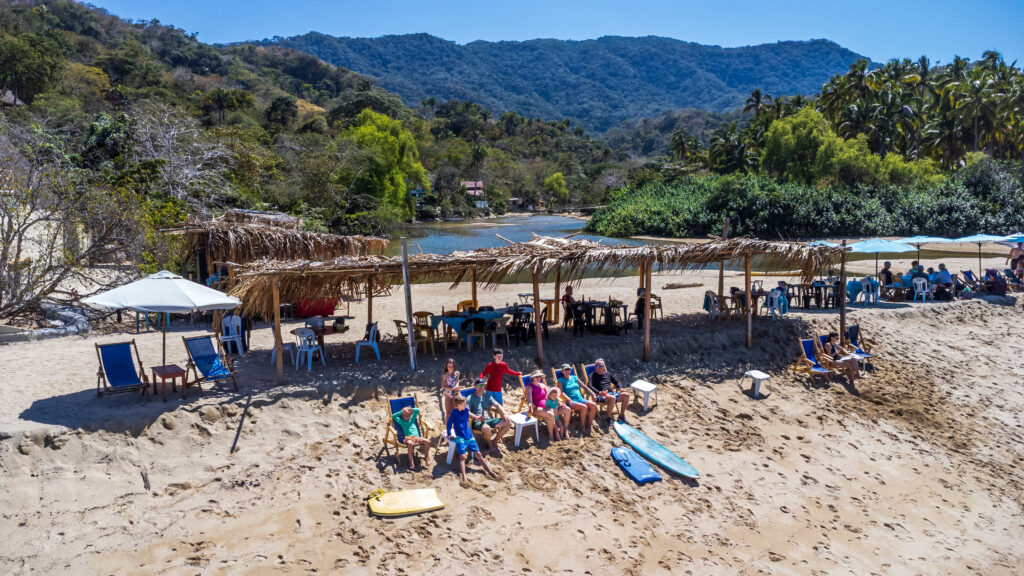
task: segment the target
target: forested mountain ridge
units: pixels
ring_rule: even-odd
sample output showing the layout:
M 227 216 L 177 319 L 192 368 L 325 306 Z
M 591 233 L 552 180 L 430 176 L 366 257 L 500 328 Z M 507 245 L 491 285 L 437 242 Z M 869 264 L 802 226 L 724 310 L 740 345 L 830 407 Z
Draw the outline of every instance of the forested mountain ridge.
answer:
M 582 41 L 542 39 L 519 42 L 494 42 L 478 41 L 462 45 L 426 34 L 396 35 L 373 38 L 336 37 L 314 32 L 303 35 L 262 41 L 308 52 L 330 63 L 379 79 L 381 86 L 399 94 L 410 107 L 427 98 L 473 100 L 497 113 L 512 110 L 527 116 L 553 119 L 572 118 L 590 130 L 603 131 L 626 120 L 661 116 L 667 109 L 696 108 L 721 112 L 736 110 L 754 88 L 778 95 L 817 94 L 824 82 L 863 57 L 828 40 L 791 41 L 736 48 L 703 45 L 662 37 L 607 37 Z

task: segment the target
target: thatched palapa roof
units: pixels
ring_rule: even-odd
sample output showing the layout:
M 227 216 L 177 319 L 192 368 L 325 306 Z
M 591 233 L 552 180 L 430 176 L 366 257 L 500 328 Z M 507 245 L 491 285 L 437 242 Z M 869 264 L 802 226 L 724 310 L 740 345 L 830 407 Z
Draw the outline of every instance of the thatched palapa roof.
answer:
M 381 238 L 361 236 L 343 236 L 331 234 L 309 232 L 291 227 L 292 220 L 300 224 L 302 220 L 281 214 L 231 210 L 221 219 L 190 225 L 177 232 L 185 235 L 196 249 L 205 249 L 209 262 L 229 262 L 237 264 L 246 264 L 265 259 L 278 260 L 286 259 L 325 260 L 345 256 L 367 256 L 382 251 L 388 242 Z
M 459 252 L 447 255 L 417 254 L 409 256 L 410 272 L 414 279 L 450 281 L 456 284 L 467 279 L 475 272 L 476 280 L 493 286 L 521 272 L 537 273 L 539 277 L 550 280 L 558 269 L 562 282 L 579 282 L 589 272 L 619 272 L 638 269 L 652 261 L 661 271 L 702 269 L 723 262 L 747 257 L 767 259 L 766 267 L 800 271 L 802 277 L 808 280 L 838 259 L 842 249 L 785 242 L 773 242 L 745 239 L 716 240 L 706 243 L 637 246 L 607 245 L 587 240 L 534 236 L 530 241 L 493 248 Z M 273 313 L 272 290 L 274 282 L 278 282 L 282 303 L 306 298 L 333 297 L 375 277 L 391 284 L 402 283 L 402 260 L 398 257 L 365 256 L 336 258 L 332 260 L 260 261 L 240 270 L 237 284 L 230 294 L 240 298 L 246 310 L 268 317 Z

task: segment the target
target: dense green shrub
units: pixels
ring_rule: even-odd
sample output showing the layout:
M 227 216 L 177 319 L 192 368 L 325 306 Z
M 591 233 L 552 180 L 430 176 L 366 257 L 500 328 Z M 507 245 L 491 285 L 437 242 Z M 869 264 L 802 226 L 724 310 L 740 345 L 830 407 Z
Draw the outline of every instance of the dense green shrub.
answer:
M 812 237 L 923 234 L 954 237 L 978 232 L 1009 233 L 1024 227 L 1024 193 L 1014 167 L 985 158 L 969 166 L 957 175 L 926 188 L 908 188 L 892 186 L 860 186 L 852 188 L 838 185 L 820 189 L 799 183 L 779 183 L 771 178 L 741 175 L 682 178 L 670 184 L 655 183 L 636 188 L 627 187 L 610 194 L 608 204 L 594 215 L 586 227 L 590 231 L 611 236 L 655 235 L 669 237 L 696 237 L 720 233 L 723 219 L 729 217 L 731 234 L 771 239 L 791 239 Z

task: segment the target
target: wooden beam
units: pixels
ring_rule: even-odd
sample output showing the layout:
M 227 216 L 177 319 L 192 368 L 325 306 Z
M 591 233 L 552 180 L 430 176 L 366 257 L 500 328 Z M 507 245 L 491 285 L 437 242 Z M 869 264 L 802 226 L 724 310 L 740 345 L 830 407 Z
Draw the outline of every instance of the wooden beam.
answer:
M 752 349 L 752 321 L 753 303 L 751 288 L 751 259 L 748 254 L 744 259 L 745 310 L 746 320 L 746 349 Z
M 406 315 L 407 329 L 407 340 L 409 348 L 410 370 L 416 371 L 416 344 L 413 323 L 411 293 L 411 277 L 408 265 L 408 250 L 406 237 L 401 237 L 401 247 L 403 263 L 403 278 Z M 474 293 L 475 291 L 475 270 L 474 272 Z
M 473 307 L 476 308 L 478 307 L 477 292 L 477 271 L 474 267 L 471 272 L 472 284 L 472 294 Z
M 372 324 L 373 320 L 373 282 L 374 276 L 370 275 L 367 280 L 367 302 L 368 306 L 367 319 L 367 325 Z
M 535 268 L 532 272 L 532 280 L 534 303 L 534 320 L 536 327 L 535 333 L 536 337 L 537 359 L 537 366 L 543 368 L 544 364 L 543 347 L 543 336 L 542 323 L 543 321 L 539 289 L 538 274 Z
M 554 292 L 555 307 L 554 316 L 554 324 L 560 324 L 560 288 L 561 290 L 560 281 L 560 266 L 556 270 Z
M 720 262 L 718 289 L 718 296 L 719 302 L 722 302 L 724 297 L 724 260 Z M 722 240 L 728 240 L 729 224 L 729 220 L 727 216 L 723 222 L 723 231 Z
M 646 288 L 644 294 L 644 326 L 643 349 L 643 362 L 649 362 L 650 356 L 651 322 L 652 318 L 650 304 L 650 298 L 652 291 L 652 262 L 648 260 L 644 267 L 644 273 L 646 284 Z
M 273 284 L 273 319 L 274 341 L 276 360 L 276 377 L 278 385 L 283 383 L 283 347 L 282 345 L 280 299 L 280 280 L 276 278 Z
M 840 340 L 844 345 L 847 339 L 846 320 L 846 261 L 847 257 L 846 252 L 846 240 L 842 240 L 842 245 L 843 251 L 841 255 L 840 280 L 840 284 L 835 288 L 840 310 L 840 328 L 839 332 L 840 336 Z

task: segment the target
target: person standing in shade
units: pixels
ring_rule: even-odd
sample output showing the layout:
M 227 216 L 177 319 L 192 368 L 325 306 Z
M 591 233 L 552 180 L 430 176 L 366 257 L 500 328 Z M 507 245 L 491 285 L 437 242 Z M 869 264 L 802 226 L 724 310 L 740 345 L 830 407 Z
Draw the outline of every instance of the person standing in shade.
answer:
M 507 364 L 503 361 L 503 350 L 496 347 L 493 351 L 493 361 L 487 364 L 483 371 L 480 373 L 479 378 L 487 377 L 486 391 L 491 393 L 491 395 L 498 403 L 503 405 L 503 376 L 510 375 L 518 378 L 522 376 L 522 373 L 510 369 Z

